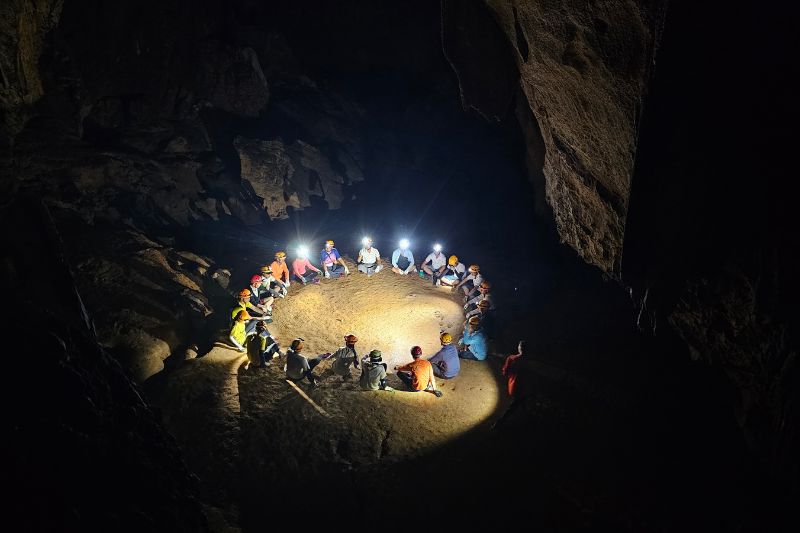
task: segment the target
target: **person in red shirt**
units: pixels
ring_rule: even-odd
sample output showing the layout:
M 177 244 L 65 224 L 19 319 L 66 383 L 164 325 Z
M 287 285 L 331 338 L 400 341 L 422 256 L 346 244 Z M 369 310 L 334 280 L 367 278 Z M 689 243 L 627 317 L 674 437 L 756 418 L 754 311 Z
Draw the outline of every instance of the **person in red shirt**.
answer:
M 432 365 L 427 359 L 421 359 L 422 353 L 422 349 L 418 346 L 414 346 L 411 350 L 413 361 L 405 365 L 393 367 L 397 375 L 408 388 L 412 392 L 425 391 L 433 393 L 438 397 L 442 397 L 443 393 L 436 389 L 436 384 Z
M 297 257 L 292 264 L 292 270 L 294 275 L 299 281 L 305 285 L 309 282 L 316 284 L 320 284 L 319 275 L 321 274 L 321 270 L 314 266 L 308 259 L 308 252 L 306 248 L 301 247 L 297 253 Z
M 498 421 L 493 424 L 492 429 L 498 429 L 504 425 L 507 420 L 524 402 L 533 392 L 530 370 L 528 364 L 530 360 L 527 356 L 527 342 L 523 340 L 518 343 L 518 353 L 507 357 L 502 368 L 502 373 L 508 380 L 507 386 L 509 395 L 512 397 L 512 403 L 506 411 Z

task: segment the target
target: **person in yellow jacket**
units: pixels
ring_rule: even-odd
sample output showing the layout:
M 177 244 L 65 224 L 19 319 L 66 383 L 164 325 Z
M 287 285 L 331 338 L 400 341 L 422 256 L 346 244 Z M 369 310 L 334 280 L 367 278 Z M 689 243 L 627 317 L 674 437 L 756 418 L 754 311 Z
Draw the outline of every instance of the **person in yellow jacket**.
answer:
M 230 331 L 229 339 L 237 348 L 241 353 L 246 351 L 245 345 L 247 337 L 246 326 L 246 322 L 251 319 L 246 310 L 240 310 L 235 316 L 233 324 Z

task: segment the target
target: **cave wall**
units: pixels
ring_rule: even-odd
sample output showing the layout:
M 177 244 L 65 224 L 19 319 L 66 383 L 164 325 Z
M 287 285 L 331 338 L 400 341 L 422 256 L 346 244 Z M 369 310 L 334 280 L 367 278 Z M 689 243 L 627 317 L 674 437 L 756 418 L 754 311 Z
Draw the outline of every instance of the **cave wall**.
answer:
M 443 47 L 458 76 L 465 108 L 499 120 L 509 113 L 515 89 L 519 87 L 524 104 L 518 104 L 515 112 L 527 135 L 544 145 L 544 159 L 534 153 L 529 154 L 529 172 L 535 187 L 543 190 L 561 240 L 576 250 L 582 259 L 615 276 L 619 271 L 640 117 L 663 16 L 662 2 L 638 2 L 627 0 L 611 2 L 516 2 L 505 0 L 478 2 L 454 2 L 442 0 Z M 540 152 L 538 142 L 528 142 L 531 152 Z

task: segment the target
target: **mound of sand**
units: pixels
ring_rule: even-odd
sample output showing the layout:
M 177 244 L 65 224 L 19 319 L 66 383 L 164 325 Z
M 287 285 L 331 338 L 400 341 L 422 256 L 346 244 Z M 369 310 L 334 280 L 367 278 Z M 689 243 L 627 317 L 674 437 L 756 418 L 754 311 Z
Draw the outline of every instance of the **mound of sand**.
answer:
M 314 372 L 323 378 L 314 390 L 303 384 L 296 388 L 285 380 L 282 357 L 266 369 L 249 368 L 246 356 L 220 343 L 203 357 L 189 361 L 165 377 L 163 387 L 158 395 L 165 421 L 186 451 L 186 460 L 201 479 L 205 494 L 222 507 L 250 509 L 260 506 L 265 496 L 277 495 L 290 485 L 333 488 L 339 481 L 384 465 L 398 465 L 427 453 L 475 428 L 494 414 L 503 395 L 496 368 L 487 362 L 463 361 L 460 375 L 453 379 L 436 381 L 444 397 L 404 391 L 404 385 L 393 373 L 393 367 L 411 360 L 409 349 L 419 344 L 428 358 L 439 349 L 439 331 L 446 330 L 458 340 L 465 320 L 458 295 L 413 276 L 402 277 L 385 270 L 369 278 L 350 265 L 351 275 L 317 285 L 291 285 L 288 297 L 275 303 L 273 324 L 268 328 L 285 349 L 294 337 L 304 337 L 307 357 L 333 351 L 343 345 L 343 336 L 352 332 L 360 338 L 356 348 L 361 358 L 372 349 L 380 349 L 390 372 L 389 383 L 396 391 L 360 391 L 357 369 L 348 383 L 329 371 L 331 361 L 323 361 Z

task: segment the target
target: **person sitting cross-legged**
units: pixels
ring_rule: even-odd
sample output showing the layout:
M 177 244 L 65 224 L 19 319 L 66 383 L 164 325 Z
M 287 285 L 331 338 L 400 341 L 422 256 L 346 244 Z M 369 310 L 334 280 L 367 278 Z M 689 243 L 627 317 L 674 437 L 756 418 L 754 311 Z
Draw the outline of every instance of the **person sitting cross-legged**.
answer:
M 338 251 L 334 246 L 334 240 L 327 240 L 323 249 L 321 252 L 321 261 L 325 278 L 337 278 L 349 274 L 349 270 L 344 261 L 341 257 Z
M 379 390 L 394 391 L 391 387 L 387 386 L 387 364 L 382 361 L 382 353 L 378 350 L 372 350 L 369 355 L 363 358 L 361 364 L 362 371 L 359 383 L 362 390 Z
M 456 347 L 452 343 L 452 336 L 446 332 L 441 332 L 440 337 L 441 349 L 433 356 L 427 360 L 433 365 L 433 370 L 436 376 L 441 378 L 448 379 L 456 377 L 460 370 L 460 361 Z
M 331 358 L 333 362 L 331 369 L 334 373 L 342 377 L 343 381 L 349 380 L 352 377 L 350 368 L 351 364 L 357 369 L 359 368 L 359 362 L 355 347 L 358 340 L 356 336 L 352 334 L 344 336 L 345 346 L 338 349 L 332 354 Z
M 414 346 L 411 350 L 413 361 L 401 366 L 395 366 L 394 369 L 401 380 L 411 392 L 425 391 L 433 393 L 439 398 L 444 394 L 436 388 L 436 383 L 433 368 L 430 362 L 421 358 L 422 354 L 422 349 L 418 346 Z
M 460 342 L 460 349 L 458 355 L 460 358 L 480 361 L 486 360 L 488 353 L 488 343 L 484 332 L 479 328 L 480 318 L 474 316 L 469 319 Z
M 392 271 L 400 275 L 406 275 L 416 270 L 413 253 L 409 248 L 409 243 L 407 239 L 402 239 L 399 244 L 399 247 L 393 251 L 391 263 L 392 263 Z
M 248 335 L 246 331 L 246 322 L 251 318 L 246 310 L 239 310 L 235 316 L 229 334 L 229 339 L 240 352 L 246 352 L 245 343 Z
M 373 247 L 372 238 L 366 237 L 363 241 L 364 246 L 359 252 L 357 260 L 357 265 L 358 271 L 368 275 L 368 277 L 379 272 L 384 267 L 382 266 L 380 253 L 377 248 Z
M 295 277 L 298 280 L 304 285 L 310 282 L 316 284 L 320 283 L 318 276 L 321 274 L 321 270 L 319 269 L 310 262 L 307 256 L 307 251 L 304 249 L 297 252 L 297 257 L 292 264 L 292 270 Z

